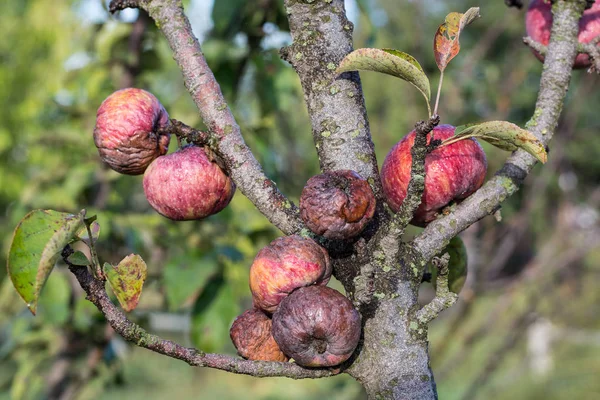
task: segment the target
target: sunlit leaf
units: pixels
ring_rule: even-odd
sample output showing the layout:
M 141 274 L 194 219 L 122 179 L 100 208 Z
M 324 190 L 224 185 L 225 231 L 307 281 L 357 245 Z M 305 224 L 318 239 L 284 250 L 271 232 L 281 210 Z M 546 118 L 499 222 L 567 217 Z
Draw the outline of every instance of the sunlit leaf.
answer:
M 484 140 L 493 145 L 501 149 L 508 151 L 514 151 L 520 148 L 524 150 L 533 156 L 542 163 L 547 162 L 547 154 L 544 146 L 541 141 L 530 132 L 521 128 L 516 125 L 506 121 L 491 121 L 480 124 L 467 125 L 456 128 L 454 136 L 442 142 L 442 146 L 448 145 L 464 139 L 473 137 Z
M 340 63 L 336 71 L 337 75 L 343 72 L 359 70 L 379 72 L 397 77 L 410 83 L 416 87 L 424 96 L 427 103 L 428 111 L 430 108 L 429 100 L 431 95 L 430 84 L 428 79 L 423 69 L 416 59 L 408 54 L 397 50 L 389 49 L 361 48 L 349 53 Z
M 35 314 L 40 293 L 64 246 L 76 239 L 76 233 L 83 224 L 81 214 L 77 215 L 48 210 L 35 210 L 26 215 L 17 226 L 14 233 L 8 256 L 8 271 L 14 286 L 27 305 L 31 312 Z
M 105 262 L 103 269 L 109 284 L 113 292 L 116 296 L 121 306 L 125 311 L 129 312 L 135 309 L 138 303 L 147 274 L 147 267 L 145 261 L 138 255 L 130 254 L 121 261 L 118 265 L 114 266 Z
M 463 13 L 453 12 L 447 15 L 444 23 L 439 26 L 434 38 L 434 51 L 436 62 L 440 71 L 444 71 L 448 63 L 457 55 L 460 50 L 459 37 L 464 27 L 480 16 L 478 7 L 474 7 Z

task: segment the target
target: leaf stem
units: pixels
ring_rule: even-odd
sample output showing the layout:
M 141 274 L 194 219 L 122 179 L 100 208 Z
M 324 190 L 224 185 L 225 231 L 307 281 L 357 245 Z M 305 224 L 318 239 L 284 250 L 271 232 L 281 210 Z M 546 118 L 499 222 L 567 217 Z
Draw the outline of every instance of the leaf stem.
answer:
M 91 222 L 85 219 L 85 210 L 82 210 L 81 219 L 85 226 L 88 234 L 89 240 L 88 242 L 84 241 L 90 250 L 91 255 L 92 259 L 92 268 L 94 272 L 95 277 L 105 282 L 106 278 L 101 267 L 97 253 L 95 249 L 95 243 L 91 229 Z
M 439 83 L 437 92 L 435 104 L 434 109 L 434 115 L 438 115 L 438 108 L 441 91 L 444 76 L 444 72 L 442 71 L 441 71 Z

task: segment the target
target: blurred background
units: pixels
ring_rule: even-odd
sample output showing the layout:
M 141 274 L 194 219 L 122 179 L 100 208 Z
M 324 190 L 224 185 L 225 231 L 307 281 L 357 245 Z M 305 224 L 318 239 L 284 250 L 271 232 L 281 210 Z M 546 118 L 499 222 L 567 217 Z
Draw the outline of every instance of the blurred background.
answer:
M 239 192 L 226 210 L 203 221 L 173 223 L 155 213 L 145 201 L 140 177 L 121 176 L 100 163 L 92 138 L 96 110 L 104 98 L 117 89 L 133 85 L 153 92 L 173 117 L 201 129 L 202 125 L 165 40 L 147 15 L 131 9 L 110 17 L 104 0 L 2 0 L 0 18 L 0 180 L 0 263 L 4 264 L 13 229 L 26 212 L 39 208 L 97 214 L 101 229 L 99 248 L 101 260 L 115 263 L 132 252 L 141 254 L 150 271 L 140 305 L 130 317 L 150 330 L 203 350 L 235 354 L 227 332 L 234 318 L 251 305 L 247 271 L 256 252 L 279 234 Z M 442 399 L 600 399 L 600 214 L 600 154 L 600 77 L 576 70 L 547 164 L 535 169 L 517 194 L 504 203 L 500 223 L 490 216 L 461 234 L 469 252 L 469 276 L 458 303 L 433 324 L 431 334 L 432 365 Z M 32 316 L 14 290 L 4 268 L 0 268 L 0 399 L 217 399 L 364 399 L 360 385 L 347 376 L 321 380 L 258 379 L 197 368 L 127 345 L 106 325 L 63 265 L 58 264 L 44 289 L 37 318 Z M 306 180 L 319 171 L 299 82 L 292 68 L 278 57 L 278 48 L 291 42 L 282 0 L 188 0 L 183 2 L 210 64 L 242 128 L 243 135 L 266 171 L 285 194 L 296 201 Z M 435 88 L 439 79 L 432 52 L 433 34 L 447 13 L 481 5 L 481 17 L 461 34 L 462 51 L 448 67 L 440 107 L 442 122 L 457 125 L 488 120 L 507 120 L 523 126 L 533 113 L 542 66 L 522 43 L 524 11 L 506 7 L 503 1 L 347 0 L 347 11 L 355 26 L 355 47 L 391 47 L 410 53 L 420 61 Z M 427 114 L 420 94 L 404 81 L 364 72 L 362 76 L 374 142 L 380 165 L 388 150 Z M 509 154 L 485 145 L 491 176 Z M 430 286 L 423 284 L 423 300 L 432 295 Z

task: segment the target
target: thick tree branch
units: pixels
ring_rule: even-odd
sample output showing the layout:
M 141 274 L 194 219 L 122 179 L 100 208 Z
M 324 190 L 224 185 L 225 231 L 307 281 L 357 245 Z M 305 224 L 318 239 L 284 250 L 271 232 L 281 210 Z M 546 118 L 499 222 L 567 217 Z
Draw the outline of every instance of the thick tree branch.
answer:
M 112 303 L 105 290 L 105 283 L 93 277 L 87 267 L 74 266 L 64 259 L 86 294 L 86 298 L 98 308 L 112 328 L 126 340 L 140 347 L 145 348 L 166 356 L 184 361 L 192 366 L 213 368 L 235 373 L 249 375 L 257 377 L 287 377 L 295 379 L 328 377 L 340 373 L 340 369 L 309 369 L 303 368 L 294 363 L 273 362 L 244 360 L 239 358 L 226 355 L 205 353 L 196 349 L 182 346 L 174 342 L 149 333 L 138 325 L 131 321 Z M 64 258 L 68 257 L 69 251 L 65 248 L 67 252 L 63 252 Z
M 572 0 L 570 1 L 556 1 L 553 7 L 554 21 L 552 26 L 551 37 L 540 82 L 540 89 L 534 114 L 526 127 L 546 145 L 550 142 L 558 122 L 570 81 L 572 67 L 577 51 L 578 22 L 585 7 L 585 0 Z M 441 251 L 450 239 L 475 222 L 496 211 L 507 197 L 515 193 L 525 178 L 537 163 L 535 158 L 522 150 L 518 150 L 510 156 L 503 167 L 481 189 L 461 203 L 454 212 L 433 222 L 413 241 L 414 249 L 422 255 L 423 259 L 428 260 Z
M 285 0 L 293 43 L 281 51 L 282 57 L 292 64 L 299 76 L 311 121 L 313 137 L 317 150 L 322 171 L 349 169 L 354 170 L 370 182 L 378 199 L 382 199 L 378 169 L 368 123 L 360 79 L 357 72 L 345 73 L 338 77 L 335 72 L 340 61 L 353 50 L 352 39 L 353 24 L 346 19 L 343 0 L 316 1 L 305 1 Z
M 278 228 L 286 234 L 298 233 L 303 227 L 297 207 L 285 197 L 264 173 L 261 166 L 245 143 L 238 125 L 203 54 L 199 43 L 192 31 L 189 21 L 184 12 L 181 0 L 147 0 L 131 1 L 113 0 L 110 6 L 111 11 L 136 6 L 145 9 L 165 36 L 173 52 L 173 56 L 182 72 L 185 85 L 197 107 L 204 122 L 215 140 L 214 144 L 216 151 L 223 159 L 230 175 L 242 193 L 249 198 L 259 211 L 263 214 Z

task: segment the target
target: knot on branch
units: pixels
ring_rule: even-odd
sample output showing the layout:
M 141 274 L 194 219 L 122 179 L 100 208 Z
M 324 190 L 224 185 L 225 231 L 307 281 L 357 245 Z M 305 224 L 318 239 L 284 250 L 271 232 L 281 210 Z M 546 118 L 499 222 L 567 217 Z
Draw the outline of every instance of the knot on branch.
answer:
M 109 12 L 112 14 L 125 9 L 128 8 L 140 8 L 142 0 L 112 0 L 109 5 Z

